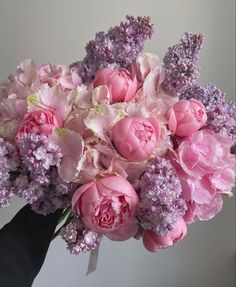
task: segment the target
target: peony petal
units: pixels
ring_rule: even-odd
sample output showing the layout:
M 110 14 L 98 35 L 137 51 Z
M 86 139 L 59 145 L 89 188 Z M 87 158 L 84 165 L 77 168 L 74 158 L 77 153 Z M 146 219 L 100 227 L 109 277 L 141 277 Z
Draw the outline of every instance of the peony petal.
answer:
M 124 241 L 129 239 L 134 236 L 137 232 L 139 227 L 138 226 L 136 221 L 135 220 L 131 220 L 133 221 L 128 222 L 120 227 L 116 230 L 105 234 L 110 240 L 115 241 Z
M 209 204 L 197 205 L 196 208 L 196 216 L 199 220 L 204 221 L 212 219 L 222 208 L 223 204 L 223 200 L 221 196 L 220 195 L 216 195 L 216 196 L 212 198 L 212 200 Z

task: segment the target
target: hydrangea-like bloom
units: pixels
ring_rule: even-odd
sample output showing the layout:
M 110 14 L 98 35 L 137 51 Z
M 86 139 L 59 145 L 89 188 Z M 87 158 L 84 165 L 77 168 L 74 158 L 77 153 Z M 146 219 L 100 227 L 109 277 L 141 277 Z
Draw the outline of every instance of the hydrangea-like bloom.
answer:
M 87 81 L 92 79 L 98 69 L 112 67 L 116 68 L 120 67 L 127 68 L 135 61 L 139 53 L 143 50 L 144 42 L 153 35 L 153 26 L 150 22 L 150 17 L 139 17 L 135 18 L 131 16 L 126 16 L 127 21 L 123 22 L 118 26 L 110 28 L 108 32 L 100 32 L 96 34 L 95 40 L 89 42 L 86 47 L 87 54 L 83 60 L 84 61 L 77 62 L 71 65 L 71 67 L 78 67 L 78 72 L 83 81 Z
M 171 96 L 177 96 L 181 93 L 199 77 L 199 68 L 197 62 L 199 58 L 199 54 L 203 46 L 203 35 L 199 34 L 185 33 L 183 37 L 178 44 L 173 46 L 168 49 L 168 51 L 164 57 L 163 62 L 164 67 L 166 70 L 166 75 L 164 80 L 162 84 L 163 89 Z
M 158 157 L 148 163 L 146 170 L 139 183 L 140 195 L 140 207 L 138 211 L 138 217 L 140 224 L 144 230 L 152 230 L 162 236 L 166 235 L 169 231 L 173 230 L 178 219 L 184 215 L 186 210 L 186 206 L 184 200 L 180 198 L 182 191 L 180 180 L 175 174 L 169 161 L 163 158 L 158 158 Z
M 102 239 L 102 235 L 94 231 L 85 228 L 81 220 L 78 216 L 75 215 L 71 222 L 61 229 L 60 234 L 67 244 L 67 248 L 70 252 L 72 254 L 78 254 L 81 252 L 86 252 L 95 249 L 100 243 Z
M 211 84 L 207 84 L 206 86 L 201 86 L 196 84 L 187 89 L 180 97 L 182 99 L 189 99 L 194 98 L 203 103 L 206 108 L 207 118 L 206 127 L 212 130 L 217 133 L 221 133 L 221 134 L 230 136 L 233 141 L 233 145 L 236 146 L 236 106 L 234 102 L 227 102 L 224 93 L 218 89 L 215 85 Z

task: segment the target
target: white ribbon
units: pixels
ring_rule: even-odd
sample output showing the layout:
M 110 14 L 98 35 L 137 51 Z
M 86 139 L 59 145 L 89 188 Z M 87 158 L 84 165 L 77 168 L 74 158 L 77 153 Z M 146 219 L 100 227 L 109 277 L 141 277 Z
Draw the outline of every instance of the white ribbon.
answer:
M 88 267 L 86 275 L 88 275 L 95 271 L 96 271 L 98 259 L 99 249 L 99 247 L 98 247 L 95 249 L 91 250 L 90 255 Z

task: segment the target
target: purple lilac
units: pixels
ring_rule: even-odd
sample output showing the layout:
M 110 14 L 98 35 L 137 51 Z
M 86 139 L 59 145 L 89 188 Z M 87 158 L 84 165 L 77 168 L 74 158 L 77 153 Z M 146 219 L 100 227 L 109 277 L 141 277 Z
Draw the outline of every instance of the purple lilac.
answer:
M 47 137 L 43 135 L 29 134 L 23 134 L 18 141 L 18 146 L 23 164 L 27 167 L 34 179 L 41 184 L 50 182 L 48 172 L 51 166 L 56 166 L 60 160 L 62 156 L 62 154 L 59 147 L 52 142 L 48 141 Z
M 141 227 L 145 230 L 152 230 L 161 236 L 165 235 L 175 227 L 177 220 L 185 214 L 186 209 L 186 205 L 183 199 L 180 197 L 182 192 L 181 184 L 179 178 L 175 174 L 169 161 L 163 158 L 159 158 L 157 157 L 149 162 L 147 166 L 144 174 L 141 178 L 139 183 L 140 197 L 140 207 L 137 214 Z
M 36 201 L 32 203 L 32 210 L 33 210 L 37 213 L 45 215 L 55 212 L 58 209 L 63 209 L 69 206 L 70 204 L 72 192 L 74 188 L 73 184 L 64 182 L 59 176 L 56 168 L 52 168 L 50 172 L 50 184 L 47 184 L 41 185 L 42 195 Z
M 126 16 L 126 21 L 117 26 L 110 28 L 107 33 L 103 32 L 100 32 L 96 34 L 95 40 L 91 40 L 86 47 L 86 55 L 83 61 L 77 62 L 71 65 L 71 67 L 76 67 L 81 78 L 85 82 L 90 80 L 94 77 L 97 70 L 103 68 L 109 67 L 112 68 L 116 68 L 120 67 L 127 68 L 135 61 L 138 55 L 143 49 L 145 40 L 152 37 L 153 31 L 153 26 L 150 22 L 150 17 L 139 17 L 135 18 L 131 16 Z
M 2 138 L 0 138 L 0 207 L 4 207 L 8 205 L 9 205 L 9 201 L 10 199 L 13 195 L 13 187 L 12 182 L 14 174 L 16 173 L 19 165 L 19 159 L 17 155 L 15 147 L 10 143 L 6 141 Z
M 193 86 L 188 88 L 180 97 L 182 99 L 189 99 L 194 98 L 201 102 L 205 105 L 208 119 L 206 124 L 203 128 L 208 128 L 215 131 L 215 132 L 230 136 L 233 142 L 233 150 L 235 149 L 236 141 L 236 104 L 233 102 L 227 102 L 224 93 L 218 89 L 215 85 L 211 84 L 207 84 L 206 86 L 201 86 L 196 84 Z
M 23 134 L 18 141 L 19 150 L 22 162 L 19 176 L 16 179 L 14 183 L 14 193 L 20 197 L 24 198 L 29 203 L 32 205 L 32 209 L 36 212 L 45 215 L 54 212 L 58 209 L 67 207 L 70 201 L 71 193 L 73 189 L 73 185 L 65 182 L 60 178 L 56 167 L 61 159 L 62 155 L 59 147 L 53 143 L 49 141 L 47 137 L 43 135 L 29 134 Z
M 102 239 L 102 235 L 94 231 L 90 230 L 87 229 L 83 224 L 81 220 L 78 216 L 75 215 L 70 223 L 69 223 L 64 227 L 61 229 L 60 234 L 67 244 L 67 248 L 70 252 L 72 254 L 78 254 L 81 252 L 86 252 L 95 249 L 100 243 Z
M 187 87 L 192 85 L 199 77 L 199 68 L 197 62 L 198 61 L 200 52 L 203 46 L 203 42 L 204 38 L 202 34 L 185 33 L 183 37 L 178 44 L 174 46 L 169 48 L 163 60 L 163 65 L 166 70 L 166 75 L 164 80 L 162 84 L 163 89 L 171 96 L 179 96 Z

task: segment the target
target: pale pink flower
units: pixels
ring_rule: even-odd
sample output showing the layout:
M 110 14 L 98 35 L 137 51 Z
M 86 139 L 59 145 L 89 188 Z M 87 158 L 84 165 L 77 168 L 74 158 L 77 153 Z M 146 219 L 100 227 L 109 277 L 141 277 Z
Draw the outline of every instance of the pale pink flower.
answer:
M 133 70 L 134 69 L 136 74 L 137 74 L 138 79 L 140 82 L 144 82 L 145 79 L 151 71 L 155 70 L 156 68 L 160 66 L 160 60 L 158 56 L 154 54 L 148 53 L 143 53 L 137 57 L 136 62 L 133 66 Z
M 203 221 L 210 220 L 215 217 L 216 214 L 221 211 L 221 210 L 223 206 L 223 200 L 221 195 L 216 195 L 211 197 L 211 199 L 208 203 L 204 204 L 197 204 L 194 202 L 188 201 L 186 202 L 187 206 L 187 210 L 184 216 L 184 219 L 186 223 L 192 223 L 198 220 Z
M 63 155 L 61 161 L 58 166 L 58 172 L 60 177 L 66 182 L 70 182 L 76 180 L 80 171 L 80 167 L 84 149 L 84 143 L 83 139 L 80 134 L 65 128 L 59 129 L 61 128 L 54 128 L 49 138 L 51 140 L 58 145 Z
M 180 177 L 183 191 L 182 196 L 185 200 L 188 206 L 188 210 L 185 216 L 188 223 L 196 220 L 208 220 L 214 217 L 222 208 L 222 200 L 221 195 L 223 194 L 231 196 L 235 180 L 235 157 L 230 153 L 231 141 L 229 138 L 223 135 L 217 134 L 210 130 L 202 129 L 191 136 L 183 139 L 175 153 L 169 154 L 173 166 L 178 176 Z
M 15 77 L 16 82 L 21 85 L 24 86 L 31 86 L 34 81 L 35 81 L 36 77 L 36 66 L 35 62 L 31 59 L 27 59 L 20 63 L 20 64 L 17 69 L 17 73 Z
M 204 129 L 197 132 L 190 137 L 187 138 L 182 141 L 177 150 L 178 160 L 180 164 L 183 169 L 188 175 L 200 178 L 205 175 L 210 175 L 210 181 L 214 180 L 216 175 L 219 179 L 219 172 L 224 174 L 226 170 L 230 169 L 234 171 L 235 163 L 235 157 L 230 153 L 231 141 L 228 137 L 220 134 L 217 134 L 212 131 L 207 129 Z M 233 183 L 232 176 L 227 176 L 222 174 L 225 180 L 228 178 L 229 182 L 225 183 L 225 187 L 233 187 Z

